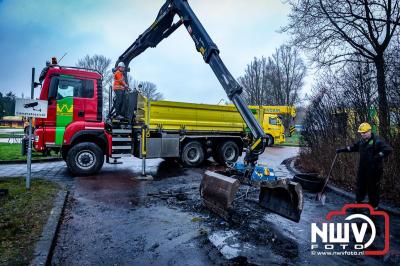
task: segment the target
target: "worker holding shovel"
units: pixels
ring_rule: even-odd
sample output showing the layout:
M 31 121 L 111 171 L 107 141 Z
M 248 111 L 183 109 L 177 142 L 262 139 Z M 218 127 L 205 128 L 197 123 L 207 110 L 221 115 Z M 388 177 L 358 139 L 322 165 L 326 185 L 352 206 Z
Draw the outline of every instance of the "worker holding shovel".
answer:
M 336 153 L 347 152 L 359 152 L 360 154 L 357 178 L 356 203 L 361 203 L 364 199 L 368 192 L 369 204 L 377 210 L 379 203 L 379 192 L 380 182 L 383 172 L 383 159 L 387 157 L 392 151 L 392 147 L 381 138 L 371 132 L 371 125 L 367 123 L 363 123 L 359 126 L 358 131 L 361 135 L 361 139 L 352 145 L 345 148 L 337 149 Z

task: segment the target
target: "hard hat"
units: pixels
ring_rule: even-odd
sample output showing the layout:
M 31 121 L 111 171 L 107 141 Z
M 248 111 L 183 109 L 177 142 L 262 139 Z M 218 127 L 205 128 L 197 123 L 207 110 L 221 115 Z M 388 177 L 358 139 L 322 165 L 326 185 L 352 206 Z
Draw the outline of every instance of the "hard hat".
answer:
M 119 62 L 118 65 L 118 67 L 124 67 L 125 69 L 125 65 L 124 62 Z
M 365 122 L 361 124 L 360 125 L 358 129 L 358 133 L 365 133 L 371 130 L 371 125 L 368 123 Z

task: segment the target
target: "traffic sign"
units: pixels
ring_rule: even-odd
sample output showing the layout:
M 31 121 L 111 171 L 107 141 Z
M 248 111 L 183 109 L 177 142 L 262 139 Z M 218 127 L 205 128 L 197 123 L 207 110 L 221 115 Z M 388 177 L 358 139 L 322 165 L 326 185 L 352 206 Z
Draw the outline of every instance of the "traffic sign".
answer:
M 48 102 L 44 100 L 40 100 L 26 99 L 17 98 L 16 100 L 15 111 L 15 115 L 18 116 L 32 117 L 41 118 L 46 118 L 47 116 L 47 112 Z

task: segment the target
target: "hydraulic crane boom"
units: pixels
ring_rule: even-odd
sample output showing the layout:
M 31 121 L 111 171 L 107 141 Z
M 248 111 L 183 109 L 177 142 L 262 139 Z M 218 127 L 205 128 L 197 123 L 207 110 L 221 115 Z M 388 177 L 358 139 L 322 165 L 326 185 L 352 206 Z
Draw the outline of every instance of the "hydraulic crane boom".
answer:
M 259 154 L 263 153 L 265 146 L 265 141 L 266 137 L 262 128 L 252 113 L 248 108 L 241 96 L 242 88 L 233 77 L 222 61 L 219 55 L 219 50 L 206 31 L 196 16 L 186 0 L 167 0 L 160 10 L 155 21 L 144 33 L 140 35 L 132 45 L 121 55 L 116 63 L 123 62 L 127 67 L 130 61 L 150 47 L 154 47 L 183 24 L 194 41 L 197 51 L 201 53 L 205 62 L 210 65 L 214 73 L 223 87 L 228 97 L 234 104 L 250 130 L 253 136 L 253 141 L 248 150 L 245 160 L 247 163 L 254 164 L 257 160 Z M 180 18 L 175 24 L 173 21 L 176 14 Z
M 219 56 L 219 50 L 206 31 L 196 16 L 186 0 L 166 0 L 152 25 L 136 39 L 134 43 L 120 56 L 116 63 L 122 62 L 127 66 L 137 56 L 150 47 L 155 47 L 182 25 L 184 25 L 194 42 L 197 51 L 201 53 L 205 62 L 209 64 L 225 91 L 229 99 L 233 102 L 252 134 L 252 141 L 248 146 L 244 160 L 244 164 L 238 163 L 231 167 L 236 174 L 228 176 L 214 172 L 205 171 L 200 187 L 200 193 L 208 207 L 223 217 L 227 219 L 233 201 L 241 179 L 245 180 L 252 185 L 260 188 L 259 202 L 261 206 L 290 219 L 298 223 L 303 205 L 301 186 L 285 179 L 278 180 L 276 176 L 266 166 L 255 166 L 259 155 L 264 152 L 266 144 L 266 136 L 261 126 L 241 97 L 242 89 L 226 67 Z M 174 23 L 174 16 L 180 17 L 178 21 Z

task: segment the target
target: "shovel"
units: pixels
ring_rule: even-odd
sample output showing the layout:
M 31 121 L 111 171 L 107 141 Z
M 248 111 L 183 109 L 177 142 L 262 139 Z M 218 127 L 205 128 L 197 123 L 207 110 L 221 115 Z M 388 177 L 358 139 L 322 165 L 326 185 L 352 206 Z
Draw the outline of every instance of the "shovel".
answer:
M 333 167 L 336 161 L 337 155 L 337 153 L 336 153 L 331 165 L 329 172 L 325 179 L 324 184 L 321 191 L 318 193 L 317 194 L 315 199 L 316 201 L 320 201 L 322 205 L 325 205 L 326 196 L 325 193 L 325 189 L 328 183 Z

